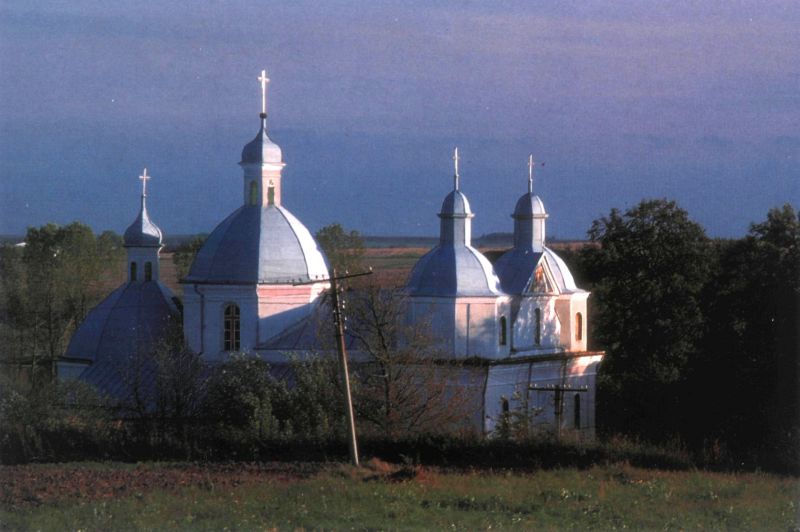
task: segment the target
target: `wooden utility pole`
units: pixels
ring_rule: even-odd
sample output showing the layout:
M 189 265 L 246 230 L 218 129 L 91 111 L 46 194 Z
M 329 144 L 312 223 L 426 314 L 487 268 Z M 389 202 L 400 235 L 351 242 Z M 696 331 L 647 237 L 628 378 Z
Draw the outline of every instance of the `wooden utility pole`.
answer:
M 344 334 L 344 321 L 342 304 L 339 297 L 339 288 L 337 284 L 337 278 L 335 268 L 330 276 L 335 333 L 343 384 L 345 395 L 345 404 L 348 426 L 348 443 L 350 458 L 353 465 L 359 466 L 357 439 L 354 416 L 347 358 Z
M 339 280 L 373 274 L 371 267 L 368 272 L 349 274 L 346 271 L 344 276 L 337 276 L 336 270 L 332 268 L 328 279 L 317 279 L 308 282 L 294 283 L 295 285 L 312 284 L 330 280 L 331 286 L 332 310 L 333 312 L 335 335 L 345 397 L 345 405 L 348 427 L 348 443 L 350 458 L 353 465 L 359 466 L 358 448 L 350 383 L 344 331 L 345 329 L 343 311 L 344 303 L 341 299 L 337 280 Z

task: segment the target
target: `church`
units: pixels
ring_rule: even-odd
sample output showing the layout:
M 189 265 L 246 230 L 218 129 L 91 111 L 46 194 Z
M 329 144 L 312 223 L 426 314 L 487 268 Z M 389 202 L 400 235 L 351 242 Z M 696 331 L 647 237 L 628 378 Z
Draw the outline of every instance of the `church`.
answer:
M 262 70 L 259 128 L 255 138 L 244 146 L 239 163 L 243 173 L 241 206 L 218 224 L 198 252 L 186 278 L 182 279 L 183 299 L 181 303 L 159 279 L 158 259 L 163 243 L 162 232 L 150 218 L 146 205 L 147 171 L 141 177 L 143 184 L 139 214 L 123 235 L 127 256 L 127 280 L 90 312 L 75 333 L 58 365 L 59 378 L 79 378 L 118 400 L 129 400 L 133 390 L 145 386 L 155 370 L 147 355 L 160 347 L 171 331 L 181 330 L 187 346 L 209 364 L 224 362 L 231 353 L 245 352 L 262 358 L 275 367 L 287 366 L 290 356 L 310 356 L 319 350 L 314 318 L 325 306 L 324 294 L 330 288 L 328 260 L 309 230 L 284 206 L 281 183 L 285 164 L 281 148 L 268 136 L 266 97 L 268 79 Z M 405 287 L 407 324 L 427 323 L 437 352 L 444 358 L 464 362 L 452 375 L 452 386 L 464 386 L 473 407 L 464 425 L 488 435 L 512 412 L 522 412 L 538 429 L 555 432 L 570 431 L 580 436 L 594 436 L 596 373 L 604 353 L 587 350 L 587 291 L 578 288 L 566 264 L 545 243 L 547 213 L 541 198 L 533 193 L 533 162 L 530 158 L 527 191 L 520 196 L 513 211 L 514 245 L 492 264 L 471 242 L 473 211 L 460 183 L 458 149 L 454 152 L 453 189 L 446 194 L 440 208 L 440 243 L 419 259 L 410 274 Z M 351 347 L 355 365 L 367 355 Z

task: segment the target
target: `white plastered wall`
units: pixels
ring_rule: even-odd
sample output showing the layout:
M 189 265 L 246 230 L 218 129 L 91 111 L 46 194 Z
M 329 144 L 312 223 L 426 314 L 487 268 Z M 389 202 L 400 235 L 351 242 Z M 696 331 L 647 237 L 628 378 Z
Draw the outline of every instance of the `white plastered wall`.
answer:
M 152 280 L 158 280 L 160 272 L 159 263 L 159 257 L 158 248 L 136 247 L 129 247 L 127 250 L 127 265 L 126 276 L 130 281 L 130 275 L 131 271 L 130 264 L 134 261 L 137 265 L 137 277 L 136 282 L 141 282 L 145 280 L 145 266 L 147 262 L 151 263 L 152 269 Z
M 513 324 L 513 350 L 518 351 L 526 351 L 548 349 L 561 345 L 562 332 L 563 328 L 556 309 L 557 297 L 543 295 L 541 296 L 519 296 L 519 309 Z M 541 310 L 541 333 L 540 342 L 536 344 L 536 309 Z
M 509 356 L 511 344 L 511 320 L 508 297 L 460 297 L 456 298 L 414 297 L 409 306 L 409 323 L 426 323 L 438 341 L 438 347 L 456 358 L 466 358 L 474 356 L 493 359 Z M 505 345 L 500 345 L 500 319 L 506 317 L 507 329 Z
M 257 346 L 312 313 L 322 291 L 328 286 L 325 282 L 312 285 L 295 286 L 289 285 L 184 285 L 184 333 L 189 347 L 194 351 L 202 354 L 206 360 L 220 360 L 224 358 L 224 309 L 228 304 L 235 303 L 240 307 L 240 351 L 254 351 Z
M 261 285 L 257 288 L 258 300 L 258 343 L 266 341 L 312 313 L 322 292 L 329 287 L 328 283 L 315 283 L 317 284 L 296 286 L 288 285 Z
M 258 302 L 255 288 L 249 285 L 237 286 L 215 285 L 184 285 L 184 333 L 190 348 L 201 355 L 207 361 L 223 360 L 226 355 L 224 348 L 224 310 L 227 305 L 232 303 L 239 306 L 240 318 L 240 351 L 252 351 L 257 344 L 258 314 Z M 194 294 L 194 286 L 203 295 Z
M 558 297 L 555 307 L 556 312 L 562 325 L 561 328 L 559 342 L 563 346 L 569 351 L 587 351 L 587 301 L 589 294 L 587 291 L 573 294 L 565 294 Z M 580 313 L 581 317 L 581 333 L 579 337 L 576 333 L 577 319 L 576 315 Z
M 510 410 L 523 409 L 529 413 L 533 430 L 552 433 L 557 431 L 556 416 L 555 392 L 551 390 L 536 390 L 535 386 L 544 387 L 559 386 L 582 389 L 586 386 L 586 391 L 563 391 L 560 423 L 562 435 L 572 432 L 582 437 L 590 438 L 594 436 L 596 424 L 595 409 L 597 367 L 602 358 L 602 353 L 574 357 L 561 355 L 511 364 L 496 365 L 489 368 L 485 396 L 484 413 L 484 429 L 489 435 L 495 430 L 502 415 L 502 403 L 504 398 L 509 401 Z M 580 407 L 579 426 L 575 426 L 575 395 L 580 395 Z

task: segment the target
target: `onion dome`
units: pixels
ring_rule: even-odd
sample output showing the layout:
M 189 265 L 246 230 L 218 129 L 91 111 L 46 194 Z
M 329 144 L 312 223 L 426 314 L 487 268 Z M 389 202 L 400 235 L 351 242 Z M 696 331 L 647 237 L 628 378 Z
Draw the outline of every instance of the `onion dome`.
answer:
M 253 140 L 244 146 L 242 151 L 240 164 L 282 163 L 282 153 L 281 148 L 270 139 L 267 133 L 266 118 L 266 113 L 261 113 L 261 126 L 259 132 Z
M 454 189 L 444 199 L 440 214 L 440 243 L 420 259 L 411 272 L 407 286 L 408 293 L 413 296 L 435 296 L 444 297 L 467 296 L 494 296 L 501 295 L 500 282 L 490 262 L 476 249 L 471 246 L 471 220 L 474 216 L 471 210 L 468 199 L 459 189 L 458 154 L 457 149 L 454 156 L 456 167 L 454 179 Z
M 238 209 L 216 227 L 198 253 L 187 277 L 182 281 L 188 283 L 233 284 L 282 284 L 328 278 L 328 265 L 323 253 L 307 228 L 284 207 L 275 205 L 264 207 L 257 205 L 245 205 Z
M 141 198 L 141 205 L 139 213 L 136 219 L 126 230 L 124 234 L 124 247 L 151 247 L 160 248 L 162 245 L 162 232 L 149 218 L 146 207 L 146 195 L 143 194 Z

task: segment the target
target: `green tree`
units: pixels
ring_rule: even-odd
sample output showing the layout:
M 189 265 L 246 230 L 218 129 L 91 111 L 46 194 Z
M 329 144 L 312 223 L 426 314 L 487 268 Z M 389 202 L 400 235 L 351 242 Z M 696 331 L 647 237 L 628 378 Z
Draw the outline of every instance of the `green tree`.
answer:
M 176 270 L 176 275 L 179 280 L 187 276 L 197 254 L 205 242 L 208 236 L 207 234 L 200 234 L 195 236 L 188 242 L 180 246 L 173 254 L 173 260 Z
M 330 265 L 340 273 L 347 271 L 354 273 L 363 270 L 363 260 L 365 253 L 363 239 L 358 231 L 353 230 L 347 233 L 340 224 L 336 223 L 324 227 L 316 233 L 316 238 L 326 255 Z
M 54 362 L 64 350 L 70 335 L 83 319 L 88 311 L 109 289 L 103 280 L 109 270 L 118 267 L 122 252 L 118 237 L 106 232 L 97 239 L 89 227 L 77 222 L 64 226 L 49 224 L 36 228 L 29 228 L 21 254 L 17 249 L 4 251 L 2 255 L 3 285 L 3 357 L 33 368 L 45 368 L 51 376 L 55 370 Z
M 704 328 L 700 296 L 709 273 L 709 242 L 701 226 L 689 219 L 688 214 L 671 200 L 646 200 L 622 214 L 614 208 L 608 216 L 594 221 L 588 235 L 599 247 L 586 247 L 583 252 L 587 272 L 594 287 L 594 339 L 607 353 L 601 372 L 598 416 L 602 419 L 607 430 L 638 433 L 649 437 L 659 437 L 676 432 L 681 415 L 680 406 L 681 386 L 690 359 L 696 356 Z
M 3 429 L 0 435 L 0 454 L 6 463 L 34 461 L 46 461 L 82 458 L 93 452 L 95 457 L 102 457 L 110 438 L 111 428 L 110 404 L 90 386 L 77 381 L 45 382 L 30 389 L 0 375 L 0 425 Z
M 347 298 L 348 334 L 355 339 L 353 348 L 367 354 L 367 359 L 353 367 L 358 375 L 354 404 L 357 413 L 366 426 L 382 436 L 393 438 L 415 435 L 457 431 L 464 428 L 463 423 L 468 416 L 468 395 L 462 386 L 456 384 L 462 369 L 453 363 L 442 363 L 442 353 L 435 348 L 435 341 L 428 325 L 418 322 L 410 326 L 406 321 L 406 302 L 402 292 L 371 286 L 363 289 L 349 292 Z
M 778 466 L 800 468 L 800 379 L 800 322 L 800 218 L 789 204 L 770 210 L 764 222 L 752 225 L 748 237 L 739 240 L 718 242 L 716 267 L 706 290 L 708 331 L 704 343 L 704 357 L 698 362 L 690 392 L 698 399 L 695 424 L 699 437 L 720 440 L 737 454 L 768 456 Z
M 256 444 L 266 438 L 277 436 L 280 432 L 279 423 L 273 412 L 273 400 L 280 391 L 275 388 L 281 385 L 270 376 L 268 364 L 259 358 L 243 354 L 232 356 L 228 361 L 215 367 L 208 379 L 202 409 L 205 418 L 211 422 L 219 436 L 224 436 L 228 441 L 249 444 Z
M 291 387 L 277 386 L 273 401 L 275 405 L 274 411 L 281 424 L 283 433 L 306 439 L 314 439 L 321 440 L 335 438 L 345 439 L 345 411 L 343 403 L 343 391 L 337 358 L 329 353 L 318 353 L 313 357 L 305 360 L 295 359 L 290 362 L 293 383 Z

